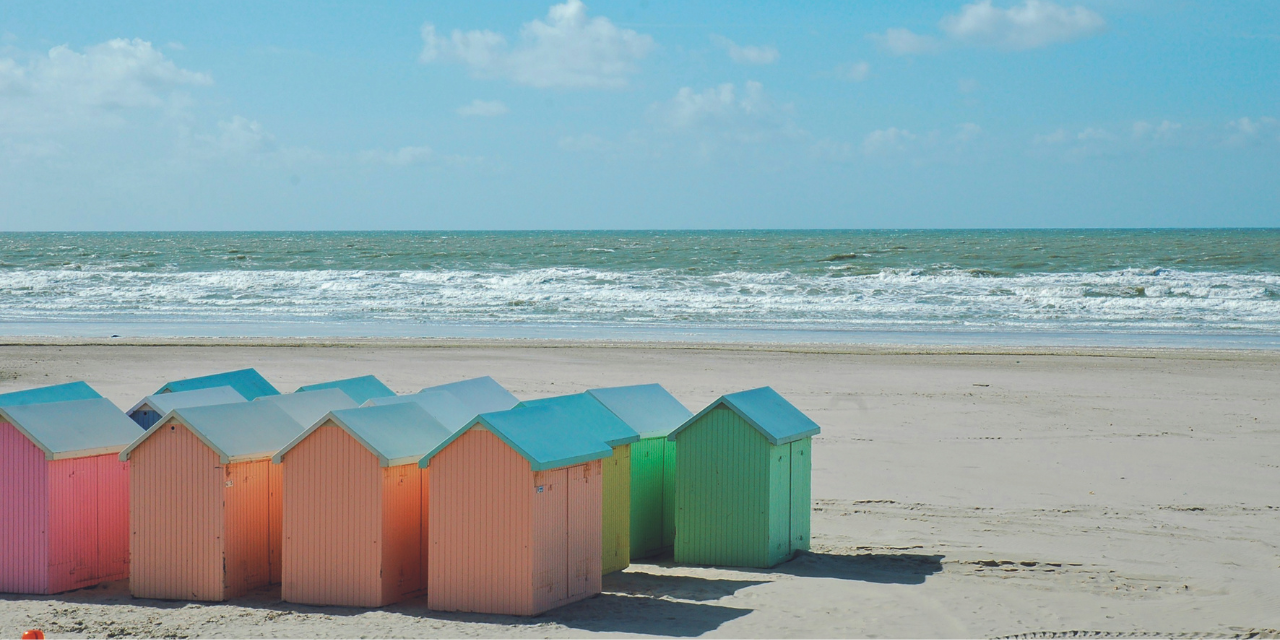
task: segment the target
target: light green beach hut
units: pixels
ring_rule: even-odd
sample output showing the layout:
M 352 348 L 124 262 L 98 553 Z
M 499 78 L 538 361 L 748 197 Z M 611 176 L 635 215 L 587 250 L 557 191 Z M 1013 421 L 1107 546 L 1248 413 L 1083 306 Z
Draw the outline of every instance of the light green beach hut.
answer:
M 819 433 L 820 427 L 768 386 L 723 396 L 671 433 L 668 439 L 678 444 L 674 556 L 676 563 L 768 568 L 790 559 L 796 551 L 809 549 L 810 527 L 811 437 Z
M 595 389 L 587 392 L 639 433 L 640 439 L 630 446 L 631 481 L 630 486 L 630 554 L 632 559 L 649 557 L 671 550 L 675 534 L 675 505 L 676 443 L 667 439 L 669 434 L 694 415 L 660 384 L 641 385 Z

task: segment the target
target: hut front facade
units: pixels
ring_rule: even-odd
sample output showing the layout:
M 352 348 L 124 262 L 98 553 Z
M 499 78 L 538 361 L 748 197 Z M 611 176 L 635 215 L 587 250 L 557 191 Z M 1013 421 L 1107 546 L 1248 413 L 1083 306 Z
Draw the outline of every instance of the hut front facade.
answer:
M 129 577 L 128 510 L 128 466 L 117 458 L 117 454 L 140 433 L 137 426 L 106 398 L 0 406 L 0 593 L 53 594 Z
M 282 480 L 279 466 L 270 464 L 271 457 L 306 429 L 277 402 L 256 401 L 241 403 L 177 409 L 166 415 L 121 453 L 121 459 L 130 460 L 130 521 L 132 565 L 130 587 L 134 597 L 210 601 L 221 601 L 281 580 Z M 307 414 L 316 419 L 333 409 L 353 407 L 354 403 L 342 393 L 334 390 L 294 395 L 288 409 L 299 415 Z
M 676 563 L 767 568 L 790 559 L 796 551 L 809 549 L 810 521 L 811 438 L 819 432 L 819 426 L 769 387 L 724 395 L 668 436 L 678 444 L 674 555 Z
M 639 440 L 639 434 L 590 394 L 582 393 L 523 402 L 521 406 L 554 408 L 564 418 L 566 427 L 576 432 L 583 438 L 599 440 L 612 449 L 612 455 L 602 461 L 602 556 L 601 563 L 602 573 L 606 575 L 626 568 L 630 565 L 631 547 L 632 446 Z
M 587 438 L 568 426 L 568 417 L 554 407 L 520 407 L 506 411 L 481 415 L 425 456 L 420 464 L 430 469 L 428 603 L 430 609 L 518 615 L 533 615 L 601 592 L 601 460 L 612 454 L 611 449 L 598 440 Z
M 154 393 L 159 394 L 170 393 L 223 386 L 229 386 L 236 390 L 245 400 L 252 400 L 262 396 L 279 395 L 279 391 L 253 368 L 239 370 L 167 382 Z
M 127 412 L 128 416 L 143 429 L 147 429 L 168 412 L 180 408 L 246 402 L 245 398 L 229 386 L 223 386 L 185 391 L 156 394 L 143 398 Z
M 298 388 L 296 392 L 303 392 L 327 389 L 339 389 L 354 400 L 358 406 L 372 399 L 387 397 L 394 397 L 396 394 L 380 380 L 372 375 L 363 376 L 307 385 Z
M 429 470 L 418 468 L 419 459 L 453 434 L 414 402 L 332 411 L 272 458 L 283 470 L 284 503 L 282 599 L 302 604 L 380 607 L 417 595 L 426 588 L 426 519 L 423 512 L 423 489 L 429 486 L 424 478 Z
M 630 555 L 632 559 L 649 557 L 672 550 L 675 534 L 675 509 L 676 443 L 666 437 L 691 417 L 692 413 L 659 384 L 643 385 L 594 389 L 587 392 L 640 434 L 639 440 L 630 446 Z

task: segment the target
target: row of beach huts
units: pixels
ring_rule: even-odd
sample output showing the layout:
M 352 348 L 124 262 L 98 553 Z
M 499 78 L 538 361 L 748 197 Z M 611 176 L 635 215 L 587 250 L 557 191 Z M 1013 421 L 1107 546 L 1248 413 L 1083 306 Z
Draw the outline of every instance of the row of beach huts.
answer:
M 723 396 L 695 415 L 658 384 L 594 389 L 581 393 L 522 402 L 488 376 L 397 395 L 373 375 L 316 384 L 283 395 L 255 370 L 246 369 L 167 383 L 124 413 L 83 381 L 0 394 L 0 592 L 51 594 L 127 578 L 134 597 L 218 602 L 278 582 L 283 600 L 302 604 L 377 607 L 425 594 L 429 609 L 531 615 L 598 594 L 603 575 L 626 568 L 632 559 L 672 553 L 676 564 L 772 567 L 809 546 L 811 440 L 820 428 L 768 386 Z

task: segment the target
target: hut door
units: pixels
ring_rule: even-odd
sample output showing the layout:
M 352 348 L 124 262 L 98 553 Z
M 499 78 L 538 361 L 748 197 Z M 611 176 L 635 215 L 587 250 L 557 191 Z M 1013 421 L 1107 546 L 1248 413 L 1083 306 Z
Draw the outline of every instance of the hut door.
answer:
M 56 478 L 53 492 L 57 503 L 53 511 L 54 518 L 50 525 L 53 529 L 52 537 L 62 543 L 53 545 L 51 557 L 55 575 L 66 576 L 67 585 L 76 585 L 96 578 L 98 563 L 98 527 L 96 462 L 92 457 L 58 461 L 56 468 L 62 477 Z
M 568 595 L 569 599 L 587 592 L 599 592 L 602 555 L 601 544 L 602 540 L 601 531 L 602 518 L 601 501 L 601 462 L 595 461 L 568 468 L 568 570 L 569 576 Z

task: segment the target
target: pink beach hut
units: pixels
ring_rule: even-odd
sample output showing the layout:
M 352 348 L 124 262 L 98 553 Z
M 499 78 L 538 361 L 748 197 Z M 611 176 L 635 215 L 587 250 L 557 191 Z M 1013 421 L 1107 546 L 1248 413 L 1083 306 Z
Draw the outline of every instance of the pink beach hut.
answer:
M 129 566 L 128 525 L 128 466 L 115 456 L 139 434 L 139 427 L 106 398 L 0 406 L 0 563 L 0 593 L 53 594 L 128 577 Z

